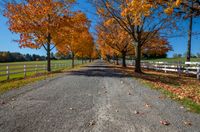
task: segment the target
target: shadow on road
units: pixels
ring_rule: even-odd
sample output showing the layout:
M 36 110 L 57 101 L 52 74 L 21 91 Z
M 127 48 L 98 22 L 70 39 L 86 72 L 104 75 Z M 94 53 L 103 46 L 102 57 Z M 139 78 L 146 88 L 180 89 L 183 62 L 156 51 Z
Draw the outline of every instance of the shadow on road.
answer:
M 116 67 L 112 66 L 105 65 L 105 63 L 95 63 L 95 64 L 90 66 L 86 66 L 83 68 L 86 68 L 79 71 L 71 71 L 70 74 L 71 75 L 83 76 L 92 77 L 113 77 L 117 78 L 128 77 L 132 77 L 130 76 L 125 74 L 120 72 L 121 71 L 114 70 L 114 67 L 116 70 Z

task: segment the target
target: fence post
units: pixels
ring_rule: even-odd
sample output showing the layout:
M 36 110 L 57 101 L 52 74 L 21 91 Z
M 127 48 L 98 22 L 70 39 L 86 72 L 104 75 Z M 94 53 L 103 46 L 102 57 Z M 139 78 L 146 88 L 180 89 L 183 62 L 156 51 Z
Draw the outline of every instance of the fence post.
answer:
M 166 74 L 167 72 L 167 64 L 165 64 L 165 70 L 164 70 Z
M 197 67 L 197 79 L 200 80 L 200 65 L 198 66 Z
M 179 76 L 180 78 L 181 72 L 181 65 L 179 61 L 178 63 L 177 70 Z
M 24 79 L 26 76 L 26 65 L 24 65 Z
M 10 78 L 9 66 L 7 64 L 6 68 L 7 80 L 11 79 Z
M 38 65 L 36 63 L 35 68 L 35 73 L 37 73 L 37 69 Z

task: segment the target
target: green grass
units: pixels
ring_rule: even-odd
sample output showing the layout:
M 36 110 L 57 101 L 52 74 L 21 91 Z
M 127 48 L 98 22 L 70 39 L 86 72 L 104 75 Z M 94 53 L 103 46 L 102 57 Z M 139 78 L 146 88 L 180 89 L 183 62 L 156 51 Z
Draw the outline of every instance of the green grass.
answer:
M 165 58 L 161 59 L 153 59 L 143 60 L 146 61 L 155 61 L 168 62 L 172 62 L 170 63 L 176 62 L 174 63 L 181 62 L 185 62 L 186 60 L 186 58 Z M 191 61 L 194 62 L 200 62 L 200 58 L 191 58 Z
M 37 68 L 41 70 L 39 71 L 35 71 L 35 65 L 41 66 L 44 67 L 46 66 L 46 61 L 32 61 L 28 62 L 18 62 L 4 63 L 0 63 L 0 75 L 2 74 L 6 74 L 6 71 L 2 71 L 2 70 L 6 70 L 6 66 L 9 65 L 10 73 L 17 72 L 21 72 L 23 73 L 15 74 L 11 74 L 10 77 L 11 81 L 13 79 L 17 79 L 24 78 L 24 74 L 23 71 L 24 65 L 26 65 L 27 71 L 30 70 L 34 70 L 30 72 L 28 72 L 26 74 L 27 77 L 35 75 L 39 73 L 44 73 L 47 71 L 41 68 Z M 53 71 L 61 70 L 66 68 L 70 68 L 71 66 L 71 60 L 53 60 L 52 63 L 52 72 Z M 5 76 L 0 76 L 0 81 L 4 81 L 8 78 Z M 81 64 L 81 61 L 80 60 L 76 60 L 75 63 L 75 65 L 77 65 Z M 63 67 L 59 67 L 58 63 L 59 64 L 64 64 L 67 66 Z M 54 67 L 53 65 L 56 64 L 57 64 L 57 67 Z
M 176 97 L 178 96 L 169 91 L 162 89 L 160 89 L 161 92 L 168 97 L 175 100 L 179 102 L 186 108 L 188 108 L 188 110 L 196 113 L 200 114 L 200 105 L 188 98 L 186 98 L 180 99 Z

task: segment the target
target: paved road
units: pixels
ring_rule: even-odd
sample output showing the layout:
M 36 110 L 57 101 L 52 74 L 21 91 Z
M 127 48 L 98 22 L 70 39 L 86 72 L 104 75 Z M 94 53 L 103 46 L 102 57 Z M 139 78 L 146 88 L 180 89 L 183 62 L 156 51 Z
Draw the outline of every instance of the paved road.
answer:
M 27 86 L 19 90 L 12 91 L 0 96 L 0 99 L 5 101 L 5 104 L 0 104 L 0 131 L 3 132 L 87 132 L 91 131 L 92 132 L 195 132 L 200 131 L 200 117 L 199 115 L 188 112 L 175 102 L 168 99 L 162 99 L 158 97 L 163 96 L 158 92 L 145 87 L 131 77 L 127 76 L 115 71 L 111 67 L 100 61 L 98 61 L 93 64 L 86 67 L 78 71 L 74 71 L 61 75 L 52 79 L 45 80 L 30 86 Z M 159 123 L 163 120 L 167 120 L 171 125 L 166 126 Z M 190 126 L 184 124 L 184 121 L 189 121 L 193 124 Z

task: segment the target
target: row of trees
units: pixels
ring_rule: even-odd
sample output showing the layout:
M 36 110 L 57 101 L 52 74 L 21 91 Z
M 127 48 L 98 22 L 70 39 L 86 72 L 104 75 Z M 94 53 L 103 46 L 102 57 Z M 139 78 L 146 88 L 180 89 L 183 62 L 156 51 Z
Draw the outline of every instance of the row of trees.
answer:
M 37 61 L 46 60 L 46 57 L 44 56 L 42 56 L 34 54 L 33 55 L 27 54 L 24 55 L 20 53 L 16 52 L 10 53 L 12 52 L 0 52 L 0 62 L 11 62 L 26 61 Z
M 50 73 L 51 69 L 51 52 L 53 48 L 57 48 L 57 51 L 62 54 L 72 54 L 72 64 L 74 67 L 74 57 L 77 56 L 85 57 L 86 56 L 93 58 L 97 57 L 97 53 L 92 36 L 89 31 L 90 23 L 85 14 L 79 11 L 72 11 L 71 7 L 72 7 L 75 1 L 73 0 L 21 0 L 23 1 L 7 2 L 5 4 L 5 9 L 4 16 L 8 18 L 9 29 L 15 33 L 20 34 L 20 39 L 17 41 L 20 45 L 20 47 L 26 47 L 38 49 L 43 47 L 47 53 L 47 69 Z
M 174 55 L 173 53 L 173 58 L 177 58 L 186 57 L 187 59 L 187 53 L 181 54 L 179 54 L 175 53 Z M 191 54 L 191 58 L 200 58 L 200 53 L 195 54 L 197 55 L 193 54 Z
M 101 50 L 102 54 L 117 55 L 121 54 L 123 57 L 127 54 L 134 54 L 135 58 L 135 72 L 142 73 L 140 64 L 142 55 L 144 52 L 149 53 L 152 51 L 156 54 L 164 53 L 171 49 L 165 37 L 173 34 L 175 30 L 177 31 L 179 27 L 177 23 L 181 20 L 185 19 L 190 18 L 190 22 L 188 34 L 189 37 L 188 42 L 188 50 L 187 55 L 188 60 L 190 60 L 191 52 L 192 20 L 193 17 L 197 17 L 200 13 L 199 14 L 200 2 L 197 0 L 172 0 L 168 1 L 164 0 L 140 0 L 142 1 L 134 0 L 92 0 L 92 3 L 96 5 L 97 11 L 101 18 L 101 21 L 98 27 L 97 27 L 99 39 L 99 43 Z M 119 43 L 123 48 L 119 47 Z M 123 62 L 123 66 L 125 66 L 124 61 Z M 115 33 L 115 35 L 112 34 Z

